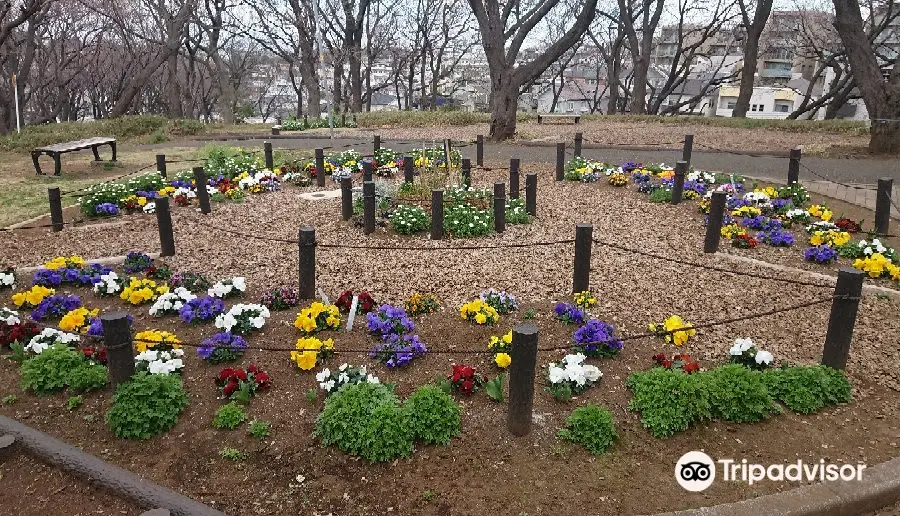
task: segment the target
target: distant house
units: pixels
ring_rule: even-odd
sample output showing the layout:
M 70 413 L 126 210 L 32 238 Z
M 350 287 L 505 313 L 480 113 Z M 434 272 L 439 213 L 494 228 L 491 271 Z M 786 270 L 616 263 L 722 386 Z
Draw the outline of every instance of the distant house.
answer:
M 396 95 L 388 94 L 377 91 L 371 94 L 371 111 L 383 111 L 398 110 L 399 108 L 398 100 Z
M 789 87 L 757 86 L 753 90 L 750 102 L 750 108 L 747 114 L 747 118 L 770 119 L 785 119 L 803 101 L 803 95 L 795 89 Z M 731 117 L 739 92 L 739 86 L 726 86 L 719 89 L 718 101 L 715 114 L 718 116 Z
M 559 95 L 555 106 L 553 105 L 554 93 L 553 89 L 549 87 L 540 92 L 537 96 L 537 111 L 541 113 L 574 114 L 581 114 L 590 112 L 593 90 L 584 87 L 580 87 L 570 82 L 565 85 Z

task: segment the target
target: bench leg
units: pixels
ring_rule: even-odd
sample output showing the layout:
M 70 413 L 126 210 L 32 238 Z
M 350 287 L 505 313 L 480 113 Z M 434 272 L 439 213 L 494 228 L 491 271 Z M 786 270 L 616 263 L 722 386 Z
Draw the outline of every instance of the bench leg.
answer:
M 111 148 L 112 156 L 111 162 L 116 162 L 117 160 L 117 149 L 116 142 L 114 141 L 109 144 Z
M 91 149 L 93 153 L 94 157 L 94 160 L 98 162 L 101 161 L 97 146 L 92 146 Z
M 32 152 L 31 155 L 33 162 L 37 175 L 43 175 L 43 173 L 40 167 L 39 158 L 41 154 L 40 152 Z
M 54 175 L 58 177 L 61 173 L 61 155 L 60 153 L 56 153 L 52 155 L 55 161 L 55 170 Z

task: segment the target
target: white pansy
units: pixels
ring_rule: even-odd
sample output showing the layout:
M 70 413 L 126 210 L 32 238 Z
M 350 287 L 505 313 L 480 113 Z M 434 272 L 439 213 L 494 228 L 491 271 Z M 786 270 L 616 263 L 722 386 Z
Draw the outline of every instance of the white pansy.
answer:
M 265 306 L 258 304 L 236 304 L 227 312 L 216 317 L 215 326 L 227 332 L 231 332 L 233 327 L 237 325 L 239 319 L 248 323 L 254 328 L 259 329 L 264 325 L 266 319 L 270 317 L 270 312 Z
M 338 382 L 342 384 L 347 383 L 350 381 L 350 377 L 345 373 L 341 373 L 338 377 Z
M 315 377 L 317 382 L 321 383 L 325 381 L 330 375 L 330 369 L 326 368 L 321 371 L 321 372 L 317 373 Z
M 348 364 L 347 363 L 343 363 L 340 367 L 339 365 L 339 371 L 344 371 L 348 368 Z
M 246 282 L 244 277 L 236 277 L 232 279 L 232 286 L 236 289 L 242 292 L 246 291 Z
M 21 323 L 18 312 L 9 309 L 5 307 L 0 310 L 0 322 L 10 326 Z
M 551 367 L 548 371 L 548 378 L 551 383 L 559 383 L 567 379 L 567 375 L 565 370 L 559 367 Z
M 591 365 L 583 366 L 584 375 L 587 380 L 591 382 L 596 381 L 602 377 L 602 372 L 595 366 Z
M 379 378 L 376 376 L 371 375 L 367 375 L 366 379 L 368 383 L 375 384 L 379 384 L 380 382 Z
M 14 273 L 0 272 L 0 285 L 5 287 L 9 286 L 13 286 L 15 282 L 15 277 Z
M 80 338 L 78 335 L 61 331 L 53 328 L 46 328 L 39 334 L 34 336 L 24 348 L 24 350 L 37 354 L 39 354 L 54 344 L 59 343 L 67 345 L 79 342 Z
M 757 364 L 763 365 L 770 365 L 774 362 L 774 357 L 772 353 L 768 351 L 762 350 L 758 350 L 755 356 L 755 360 Z
M 736 339 L 730 351 L 730 355 L 735 356 L 739 356 L 754 346 L 753 340 L 749 338 L 739 339 Z
M 327 381 L 322 383 L 321 386 L 324 390 L 329 392 L 333 389 L 335 385 L 335 381 L 333 380 L 329 380 Z

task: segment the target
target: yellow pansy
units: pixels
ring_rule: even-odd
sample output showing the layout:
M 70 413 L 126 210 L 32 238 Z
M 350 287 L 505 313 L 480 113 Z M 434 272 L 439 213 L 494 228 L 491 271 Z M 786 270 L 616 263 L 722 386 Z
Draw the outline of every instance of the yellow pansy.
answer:
M 478 313 L 477 315 L 476 313 L 475 319 L 476 323 L 481 324 L 485 324 L 487 320 L 487 316 L 486 315 L 482 313 Z
M 24 305 L 31 307 L 36 307 L 45 298 L 54 294 L 56 290 L 39 285 L 35 285 L 26 291 L 16 293 L 12 295 L 12 301 L 17 307 L 21 307 Z
M 498 353 L 495 357 L 495 362 L 498 367 L 503 368 L 507 368 L 511 362 L 511 358 L 509 354 L 505 353 Z

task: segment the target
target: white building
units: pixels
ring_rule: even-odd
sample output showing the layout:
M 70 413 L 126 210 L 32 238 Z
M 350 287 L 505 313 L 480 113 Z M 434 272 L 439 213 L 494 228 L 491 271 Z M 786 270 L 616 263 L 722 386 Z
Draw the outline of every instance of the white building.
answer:
M 747 114 L 747 118 L 768 119 L 785 119 L 802 101 L 803 95 L 789 87 L 759 86 L 754 88 L 750 101 L 750 108 Z M 718 102 L 716 109 L 716 116 L 731 117 L 739 92 L 739 86 L 724 86 L 719 89 Z

